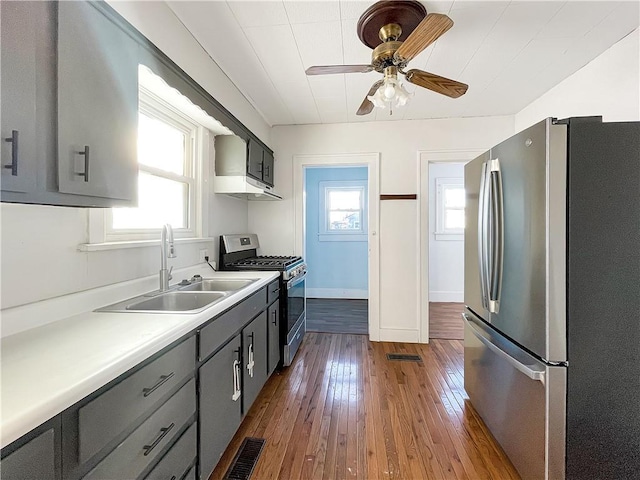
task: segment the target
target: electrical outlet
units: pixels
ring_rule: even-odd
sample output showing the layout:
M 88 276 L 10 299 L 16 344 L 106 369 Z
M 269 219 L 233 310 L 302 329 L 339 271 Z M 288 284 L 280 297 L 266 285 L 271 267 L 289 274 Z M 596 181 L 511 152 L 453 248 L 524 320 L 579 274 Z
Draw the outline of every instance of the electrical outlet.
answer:
M 205 257 L 209 257 L 209 254 L 207 249 L 202 249 L 200 250 L 199 251 L 199 262 L 201 263 L 205 262 Z

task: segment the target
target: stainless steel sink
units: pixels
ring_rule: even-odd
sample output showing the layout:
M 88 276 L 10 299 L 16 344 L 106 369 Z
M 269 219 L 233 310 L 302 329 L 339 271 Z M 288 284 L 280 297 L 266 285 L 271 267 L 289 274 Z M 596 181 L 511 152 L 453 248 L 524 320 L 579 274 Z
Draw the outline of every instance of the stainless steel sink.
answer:
M 203 280 L 181 288 L 180 291 L 189 291 L 212 292 L 233 292 L 241 289 L 257 281 L 256 279 L 203 279 Z
M 140 313 L 144 312 L 153 313 L 174 313 L 178 312 L 189 313 L 197 313 L 222 300 L 227 294 L 223 292 L 193 292 L 171 291 L 153 296 L 143 296 L 130 299 L 95 310 L 98 312 L 123 312 Z

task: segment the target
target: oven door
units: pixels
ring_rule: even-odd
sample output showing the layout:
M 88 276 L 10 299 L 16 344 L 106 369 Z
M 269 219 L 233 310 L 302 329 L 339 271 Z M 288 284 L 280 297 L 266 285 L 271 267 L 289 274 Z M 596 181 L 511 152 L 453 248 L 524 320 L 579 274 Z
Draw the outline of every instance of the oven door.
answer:
M 288 281 L 286 285 L 287 293 L 287 335 L 291 334 L 293 330 L 297 327 L 299 322 L 305 317 L 306 298 L 305 285 L 306 274 L 303 274 Z

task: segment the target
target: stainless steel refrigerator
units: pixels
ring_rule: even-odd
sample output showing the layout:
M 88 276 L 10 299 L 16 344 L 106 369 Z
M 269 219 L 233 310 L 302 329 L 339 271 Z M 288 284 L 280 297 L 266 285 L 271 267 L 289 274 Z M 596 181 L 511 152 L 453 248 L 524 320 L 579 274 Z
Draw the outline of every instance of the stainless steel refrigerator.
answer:
M 504 141 L 465 166 L 466 214 L 465 247 L 465 387 L 471 402 L 524 479 L 640 479 L 640 122 L 605 123 L 600 116 L 557 120 L 549 118 Z

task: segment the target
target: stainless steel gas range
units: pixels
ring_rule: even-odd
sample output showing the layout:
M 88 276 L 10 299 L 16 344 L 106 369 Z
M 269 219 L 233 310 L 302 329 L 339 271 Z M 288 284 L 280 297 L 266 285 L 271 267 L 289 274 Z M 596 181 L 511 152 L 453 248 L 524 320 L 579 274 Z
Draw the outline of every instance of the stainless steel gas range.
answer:
M 220 246 L 219 269 L 229 271 L 252 270 L 263 270 L 280 271 L 280 315 L 281 321 L 280 325 L 281 365 L 290 366 L 306 332 L 306 306 L 305 281 L 307 266 L 300 256 L 257 256 L 259 245 L 257 234 L 237 234 L 235 235 L 221 235 L 220 240 Z

